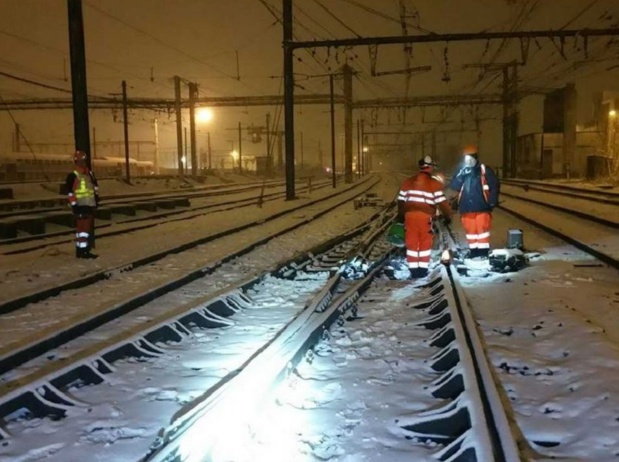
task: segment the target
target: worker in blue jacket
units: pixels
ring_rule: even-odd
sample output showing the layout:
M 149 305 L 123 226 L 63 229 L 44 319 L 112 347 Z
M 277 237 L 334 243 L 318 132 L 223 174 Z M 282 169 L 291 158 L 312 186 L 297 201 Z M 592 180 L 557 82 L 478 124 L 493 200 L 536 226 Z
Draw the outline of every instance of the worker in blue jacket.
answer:
M 454 175 L 448 187 L 458 193 L 458 209 L 461 215 L 461 219 L 470 251 L 469 258 L 479 257 L 487 258 L 490 250 L 490 240 L 493 208 L 498 204 L 500 186 L 499 181 L 493 170 L 478 160 L 478 150 L 476 146 L 468 145 L 462 152 L 464 157 L 462 165 L 458 172 Z

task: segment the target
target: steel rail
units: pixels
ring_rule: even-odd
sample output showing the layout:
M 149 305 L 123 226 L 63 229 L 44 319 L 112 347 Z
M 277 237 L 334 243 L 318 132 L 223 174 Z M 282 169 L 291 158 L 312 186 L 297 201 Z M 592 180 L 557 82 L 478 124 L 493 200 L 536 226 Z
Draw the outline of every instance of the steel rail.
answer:
M 432 358 L 438 369 L 445 367 L 444 375 L 435 381 L 434 392 L 445 400 L 451 392 L 449 404 L 442 409 L 429 411 L 400 425 L 413 435 L 433 439 L 445 432 L 445 447 L 434 455 L 441 460 L 459 461 L 476 460 L 487 462 L 520 462 L 519 450 L 498 392 L 473 320 L 461 289 L 448 268 L 441 268 L 430 277 L 431 301 L 414 308 L 429 309 L 429 318 L 417 324 L 438 331 L 431 340 L 444 348 Z M 236 409 L 233 421 L 245 423 L 274 387 L 320 339 L 333 322 L 349 310 L 355 309 L 356 302 L 367 289 L 386 261 L 386 254 L 375 261 L 365 277 L 353 282 L 340 296 L 333 296 L 340 275 L 335 275 L 301 315 L 292 322 L 222 385 L 210 390 L 175 416 L 168 427 L 162 429 L 150 452 L 141 462 L 187 462 L 191 460 L 209 460 L 218 439 L 233 436 L 236 427 L 230 421 L 230 409 Z M 458 377 L 463 387 L 457 390 Z
M 273 239 L 296 229 L 326 214 L 350 200 L 345 198 L 313 215 L 270 235 L 253 242 L 239 250 L 230 254 L 216 263 L 190 272 L 179 278 L 167 282 L 154 288 L 149 289 L 146 293 L 131 297 L 107 310 L 82 318 L 60 330 L 53 328 L 48 331 L 38 332 L 36 338 L 22 343 L 19 347 L 3 348 L 0 352 L 0 374 L 5 373 L 78 337 L 98 327 L 138 308 L 149 302 L 204 276 L 211 273 L 225 263 L 247 253 Z M 39 301 L 52 295 L 67 284 L 12 301 L 7 304 L 2 305 L 3 310 L 13 311 L 23 306 L 34 296 L 39 297 Z M 82 284 L 81 287 L 91 284 L 101 279 L 94 279 L 98 275 L 103 279 L 110 274 L 110 269 L 69 283 Z M 198 245 L 194 240 L 189 247 L 187 243 L 171 251 L 167 251 L 156 255 L 178 253 Z M 235 228 L 235 232 L 241 231 L 257 224 L 255 223 Z M 213 235 L 218 237 L 227 236 L 232 232 L 229 230 Z M 286 214 L 292 211 L 285 211 L 272 216 L 270 220 Z M 203 243 L 216 238 L 212 236 L 198 240 Z M 155 257 L 151 256 L 140 260 L 140 266 L 145 265 L 145 261 Z M 369 191 L 376 182 L 366 187 Z M 293 211 L 299 210 L 303 207 L 294 207 Z M 311 202 L 318 203 L 325 199 Z
M 391 248 L 374 262 L 367 276 L 354 282 L 342 294 L 336 295 L 342 274 L 341 268 L 335 273 L 299 316 L 294 319 L 286 326 L 266 345 L 257 352 L 227 380 L 212 388 L 174 416 L 168 427 L 162 429 L 149 454 L 142 458 L 141 462 L 185 462 L 189 460 L 207 460 L 218 436 L 230 430 L 222 417 L 227 415 L 230 406 L 234 403 L 234 408 L 240 408 L 235 403 L 243 396 L 243 413 L 247 413 L 269 394 L 269 390 L 286 376 L 287 372 L 303 358 L 307 351 L 321 339 L 325 331 L 346 311 L 353 308 L 356 301 L 369 286 L 391 253 Z M 196 437 L 203 443 L 187 445 L 186 441 L 196 441 Z M 188 446 L 196 451 L 191 451 L 180 449 Z M 242 419 L 243 416 L 235 415 L 235 419 Z M 374 233 L 372 241 L 380 235 Z M 380 229 L 384 232 L 387 222 Z
M 211 328 L 229 325 L 225 318 L 234 313 L 233 307 L 243 303 L 243 292 L 248 290 L 270 275 L 285 278 L 305 267 L 319 255 L 339 254 L 342 244 L 367 232 L 374 220 L 369 221 L 343 234 L 273 267 L 261 275 L 248 277 L 230 287 L 180 306 L 154 319 L 148 327 L 134 328 L 116 335 L 112 338 L 98 341 L 63 360 L 47 365 L 25 377 L 7 381 L 0 386 L 0 416 L 4 417 L 19 409 L 27 409 L 36 417 L 64 415 L 65 411 L 75 405 L 79 405 L 63 391 L 69 384 L 79 381 L 84 384 L 95 385 L 105 380 L 105 376 L 114 370 L 112 362 L 128 355 L 146 357 L 155 355 L 161 351 L 154 345 L 159 341 L 180 342 L 189 332 L 189 326 L 193 324 L 205 328 Z M 385 223 L 385 211 L 376 214 L 375 219 Z M 339 282 L 339 272 L 325 267 L 322 271 L 336 275 Z M 11 436 L 0 431 L 0 437 L 8 438 Z M 334 284 L 329 290 L 336 289 Z
M 529 190 L 570 197 L 611 205 L 619 206 L 619 194 L 569 187 L 571 188 L 565 188 L 558 185 L 545 185 L 533 183 L 510 180 L 501 180 L 502 184 L 516 187 L 523 186 L 529 189 Z M 500 193 L 504 193 L 503 189 Z M 605 196 L 606 198 L 598 196 Z
M 527 216 L 509 208 L 503 204 L 498 206 L 499 209 L 521 220 L 558 238 L 591 255 L 597 259 L 616 269 L 619 269 L 619 260 L 596 249 L 556 229 L 539 222 L 540 221 L 527 217 Z
M 501 191 L 501 195 L 509 197 L 514 199 L 523 201 L 568 214 L 615 229 L 619 228 L 619 223 L 615 221 L 609 220 L 587 213 L 565 207 L 547 203 L 539 200 L 524 197 Z M 504 208 L 501 204 L 499 207 Z
M 146 216 L 121 220 L 110 223 L 97 224 L 97 230 L 135 223 L 147 222 L 161 218 L 179 215 L 186 215 L 179 218 L 173 218 L 169 220 L 159 221 L 96 234 L 98 239 L 134 232 L 167 223 L 187 220 L 208 214 L 215 213 L 256 205 L 261 199 L 262 202 L 275 200 L 285 196 L 285 192 L 273 192 L 266 194 L 259 193 L 256 197 L 232 200 L 218 203 L 213 203 L 201 206 L 189 206 L 181 210 L 171 210 L 164 212 L 154 212 Z M 0 247 L 63 236 L 71 236 L 75 233 L 72 229 L 38 235 L 26 236 L 12 239 L 0 240 Z M 11 255 L 24 253 L 72 241 L 74 239 L 63 239 L 50 242 L 44 242 L 33 245 L 5 251 L 0 253 L 4 255 Z M 329 186 L 328 181 L 312 188 L 312 190 L 324 189 Z M 303 186 L 298 190 L 303 191 L 308 190 L 308 186 Z M 207 212 L 193 213 L 191 212 L 212 210 Z

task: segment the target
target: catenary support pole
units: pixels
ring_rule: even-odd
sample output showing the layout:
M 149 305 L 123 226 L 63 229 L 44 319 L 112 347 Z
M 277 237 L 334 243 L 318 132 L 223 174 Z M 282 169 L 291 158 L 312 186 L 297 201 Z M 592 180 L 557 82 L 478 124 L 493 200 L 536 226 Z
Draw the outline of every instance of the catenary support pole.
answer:
M 88 106 L 86 64 L 82 4 L 82 0 L 67 0 L 70 50 L 72 95 L 74 128 L 74 132 L 75 148 L 86 153 L 88 167 L 92 170 L 92 165 L 90 151 L 90 136 Z
M 284 130 L 285 134 L 285 150 L 286 190 L 286 200 L 291 200 L 295 199 L 295 167 L 294 163 L 295 159 L 294 146 L 294 65 L 293 60 L 294 54 L 294 50 L 291 45 L 293 38 L 293 0 L 283 0 L 283 19 L 284 75 L 284 97 L 285 126 Z
M 175 109 L 176 121 L 177 143 L 177 161 L 178 173 L 180 176 L 184 175 L 184 168 L 182 160 L 183 156 L 183 132 L 182 121 L 181 98 L 181 80 L 179 76 L 174 76 L 175 92 Z
M 334 77 L 332 73 L 330 76 L 330 91 L 331 95 L 330 110 L 331 139 L 331 158 L 332 180 L 332 184 L 333 188 L 336 188 L 336 163 L 335 140 L 335 113 L 334 90 Z
M 197 83 L 188 83 L 189 91 L 189 103 L 190 141 L 191 149 L 190 147 L 191 161 L 191 174 L 194 179 L 197 175 L 198 164 L 197 155 L 197 142 L 196 137 L 195 114 L 195 102 L 197 94 Z
M 238 138 L 239 148 L 238 152 L 239 158 L 239 173 L 242 173 L 243 169 L 242 164 L 242 129 L 241 122 L 238 122 Z
M 352 152 L 353 140 L 353 127 L 352 104 L 352 84 L 353 70 L 347 63 L 343 67 L 344 96 L 345 100 L 344 106 L 345 126 L 344 153 L 344 160 L 345 182 L 348 183 L 352 183 L 353 179 L 353 173 L 352 164 L 353 156 Z
M 124 141 L 125 158 L 126 178 L 127 183 L 131 184 L 130 172 L 129 145 L 128 122 L 127 97 L 127 86 L 126 81 L 122 80 L 123 114 Z

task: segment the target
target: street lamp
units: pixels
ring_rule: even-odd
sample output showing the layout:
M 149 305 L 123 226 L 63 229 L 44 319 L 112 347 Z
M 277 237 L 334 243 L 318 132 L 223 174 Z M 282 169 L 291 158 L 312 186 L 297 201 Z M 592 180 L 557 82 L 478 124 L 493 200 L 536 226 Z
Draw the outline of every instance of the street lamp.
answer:
M 210 122 L 213 118 L 213 111 L 209 108 L 199 108 L 196 112 L 196 118 L 197 122 L 202 123 L 206 123 Z

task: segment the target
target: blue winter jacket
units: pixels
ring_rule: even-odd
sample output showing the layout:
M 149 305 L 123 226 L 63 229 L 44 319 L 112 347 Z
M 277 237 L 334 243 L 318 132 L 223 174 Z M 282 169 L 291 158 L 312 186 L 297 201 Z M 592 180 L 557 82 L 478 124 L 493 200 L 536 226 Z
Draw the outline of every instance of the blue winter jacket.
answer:
M 452 179 L 449 185 L 450 189 L 460 192 L 459 205 L 459 213 L 490 212 L 497 205 L 500 187 L 499 182 L 494 172 L 491 168 L 484 166 L 486 182 L 489 188 L 488 201 L 484 196 L 482 180 L 482 164 L 478 162 L 474 167 L 462 167 Z

